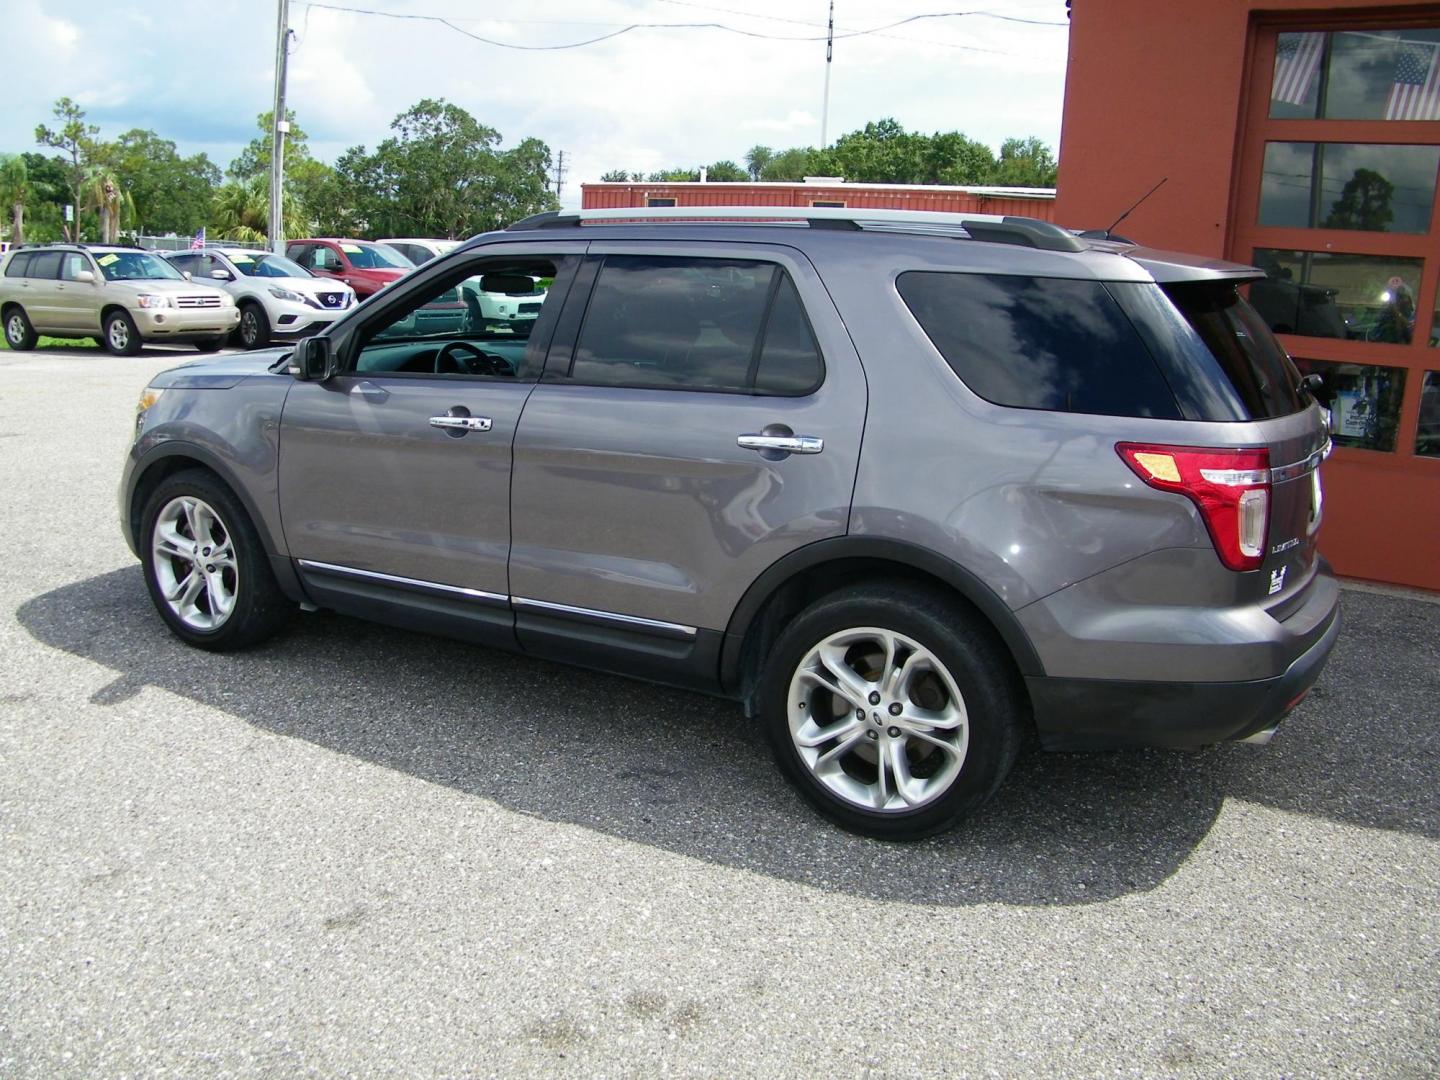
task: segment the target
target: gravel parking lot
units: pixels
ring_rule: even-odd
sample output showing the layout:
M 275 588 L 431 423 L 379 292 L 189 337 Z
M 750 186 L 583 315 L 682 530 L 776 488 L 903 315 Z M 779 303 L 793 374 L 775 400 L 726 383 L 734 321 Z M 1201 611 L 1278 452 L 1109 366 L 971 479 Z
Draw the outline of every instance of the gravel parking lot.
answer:
M 0 1077 L 127 1076 L 1199 1076 L 1435 1075 L 1440 1061 L 1440 603 L 1386 592 L 1346 590 L 1344 637 L 1320 684 L 1268 748 L 1229 745 L 1194 754 L 1028 755 L 986 813 L 953 835 L 907 847 L 856 839 L 821 823 L 782 782 L 758 734 L 731 704 L 319 614 L 300 617 L 283 639 L 245 655 L 211 656 L 182 647 L 164 631 L 116 525 L 115 489 L 136 395 L 154 372 L 197 354 L 148 350 L 135 360 L 54 350 L 0 355 L 0 958 Z

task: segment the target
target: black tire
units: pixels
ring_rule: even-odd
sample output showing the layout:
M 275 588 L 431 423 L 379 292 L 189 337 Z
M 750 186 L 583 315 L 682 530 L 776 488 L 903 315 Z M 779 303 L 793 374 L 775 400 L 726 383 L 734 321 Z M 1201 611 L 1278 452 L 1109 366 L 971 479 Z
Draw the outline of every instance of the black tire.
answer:
M 107 350 L 114 355 L 123 356 L 134 356 L 140 352 L 143 342 L 133 320 L 124 310 L 117 310 L 108 314 L 103 321 L 103 341 Z
M 7 309 L 4 315 L 4 331 L 6 342 L 10 349 L 18 351 L 32 350 L 38 342 L 38 336 L 23 308 L 16 305 Z
M 267 314 L 261 305 L 251 302 L 241 305 L 241 318 L 236 333 L 241 346 L 247 349 L 265 348 L 270 342 L 271 329 Z
M 881 839 L 913 841 L 951 828 L 991 798 L 1015 761 L 1028 711 L 1022 683 L 1008 653 L 989 627 L 955 601 L 916 586 L 896 583 L 844 589 L 818 600 L 786 626 L 771 650 L 758 687 L 759 710 L 779 766 L 815 809 L 846 830 Z M 857 628 L 874 628 L 902 635 L 942 664 L 963 702 L 965 742 L 963 753 L 944 754 L 928 767 L 935 778 L 950 774 L 948 781 L 935 780 L 936 794 L 910 809 L 868 809 L 830 789 L 804 761 L 791 730 L 792 681 L 811 650 L 832 636 Z M 919 773 L 933 746 L 905 735 L 887 741 L 887 733 L 897 732 L 884 700 L 872 711 L 867 697 L 865 716 L 854 721 L 866 730 L 853 751 L 837 756 L 837 764 L 857 783 L 866 783 L 865 767 L 875 771 L 875 750 L 894 741 L 908 762 Z M 849 705 L 844 699 L 813 689 L 803 702 L 794 703 L 800 723 L 823 707 L 835 710 L 823 721 L 814 721 L 823 732 L 832 723 L 850 723 Z M 932 676 L 928 690 L 944 702 L 950 701 L 941 676 Z M 821 755 L 841 746 L 843 739 L 814 748 Z
M 217 351 L 224 346 L 226 342 L 226 337 L 219 337 L 199 340 L 194 343 L 197 350 L 203 353 L 212 353 Z
M 238 499 L 229 488 L 212 473 L 202 469 L 181 471 L 163 480 L 147 498 L 141 517 L 141 529 L 138 540 L 147 586 L 153 603 L 170 630 L 187 644 L 214 651 L 228 651 L 249 647 L 273 636 L 285 625 L 295 607 L 278 588 L 259 534 Z M 157 519 L 175 500 L 188 496 L 199 500 L 213 510 L 234 551 L 234 568 L 230 580 L 234 603 L 228 615 L 214 628 L 199 628 L 184 621 L 165 598 L 154 549 Z M 172 576 L 179 577 L 174 559 L 170 560 Z

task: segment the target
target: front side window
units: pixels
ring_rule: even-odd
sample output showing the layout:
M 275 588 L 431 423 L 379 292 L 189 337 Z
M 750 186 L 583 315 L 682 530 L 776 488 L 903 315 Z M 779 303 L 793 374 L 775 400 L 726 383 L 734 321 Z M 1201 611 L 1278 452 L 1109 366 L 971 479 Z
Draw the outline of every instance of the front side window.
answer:
M 97 255 L 95 260 L 107 280 L 116 281 L 141 280 L 183 279 L 181 273 L 166 260 L 152 254 L 138 252 L 110 252 Z
M 237 252 L 229 255 L 230 260 L 241 275 L 261 277 L 288 277 L 311 278 L 312 274 L 302 266 L 286 257 L 276 254 Z
M 1133 325 L 1101 282 L 1019 276 L 910 271 L 897 278 L 898 292 L 925 333 L 959 378 L 976 394 L 1000 406 L 1067 412 L 1176 419 L 1182 416 L 1176 400 Z
M 1415 29 L 1289 32 L 1278 35 L 1269 115 L 1275 119 L 1440 120 L 1440 26 Z
M 339 246 L 352 266 L 359 269 L 411 269 L 415 264 L 393 249 L 382 245 L 351 243 L 343 243 Z
M 409 296 L 407 302 L 365 330 L 354 368 L 361 373 L 471 377 L 534 380 L 543 362 L 538 340 L 534 348 L 530 340 L 537 326 L 547 325 L 563 292 L 538 288 L 537 282 L 551 283 L 559 272 L 569 269 L 574 260 L 528 257 L 491 261 L 459 269 Z
M 594 287 L 569 373 L 577 381 L 594 385 L 787 394 L 804 394 L 816 389 L 824 372 L 820 352 L 792 280 L 778 265 L 757 261 L 655 256 L 607 256 Z
M 77 280 L 80 271 L 87 271 L 91 269 L 88 259 L 82 253 L 65 253 L 62 263 L 61 272 L 61 279 L 72 281 Z

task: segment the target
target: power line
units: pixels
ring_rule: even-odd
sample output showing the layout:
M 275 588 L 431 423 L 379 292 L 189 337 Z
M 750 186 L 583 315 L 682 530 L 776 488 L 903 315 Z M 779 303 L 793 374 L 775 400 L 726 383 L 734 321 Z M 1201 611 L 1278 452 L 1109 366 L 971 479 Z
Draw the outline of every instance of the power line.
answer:
M 712 29 L 754 39 L 779 41 L 812 42 L 826 39 L 826 35 L 808 35 L 804 36 L 769 34 L 714 22 L 678 23 L 635 23 L 624 25 L 609 33 L 580 41 L 553 45 L 525 45 L 488 38 L 465 29 L 448 17 L 415 13 L 402 13 L 326 3 L 315 0 L 303 0 L 308 10 L 312 8 L 401 20 L 438 23 L 459 34 L 491 46 L 526 51 L 555 51 L 579 48 L 603 42 L 637 30 L 656 29 Z M 1040 25 L 1063 26 L 1068 24 L 1045 22 L 978 11 L 957 11 L 914 15 L 879 27 L 836 34 L 836 37 L 850 38 L 870 35 L 921 20 L 978 15 Z M 985 52 L 999 52 L 964 46 L 951 46 Z M 487 20 L 506 23 L 510 20 Z

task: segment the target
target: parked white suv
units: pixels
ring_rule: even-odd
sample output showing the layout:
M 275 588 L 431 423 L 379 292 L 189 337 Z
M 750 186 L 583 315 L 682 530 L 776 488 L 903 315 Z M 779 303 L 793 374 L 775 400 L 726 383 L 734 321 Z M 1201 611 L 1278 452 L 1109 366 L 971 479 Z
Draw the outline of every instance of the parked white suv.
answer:
M 487 324 L 505 324 L 536 319 L 546 295 L 546 289 L 533 279 L 534 285 L 519 292 L 507 293 L 480 290 L 478 280 L 461 284 L 461 295 L 470 311 L 470 322 L 477 327 Z M 447 253 L 459 246 L 460 241 L 417 238 L 385 238 L 374 241 L 397 251 L 418 266 Z
M 166 253 L 166 257 L 176 269 L 189 273 L 193 279 L 215 285 L 226 291 L 241 309 L 236 335 L 240 344 L 248 349 L 265 347 L 274 339 L 290 340 L 315 333 L 329 325 L 356 303 L 355 291 L 342 281 L 318 277 L 283 255 L 252 249 L 212 247 L 203 250 Z

